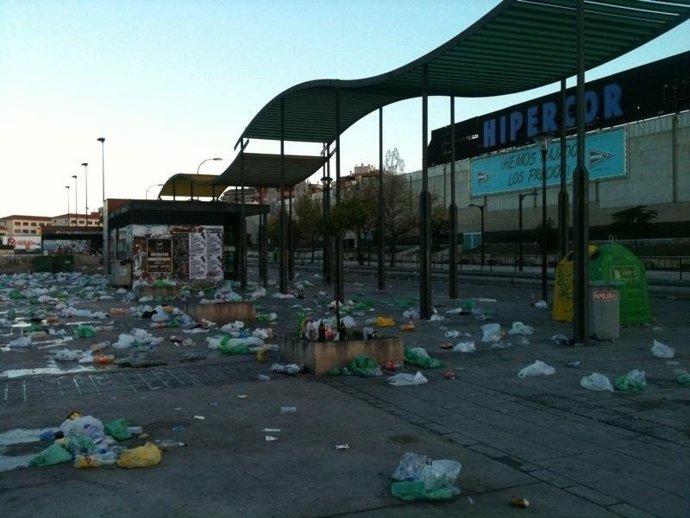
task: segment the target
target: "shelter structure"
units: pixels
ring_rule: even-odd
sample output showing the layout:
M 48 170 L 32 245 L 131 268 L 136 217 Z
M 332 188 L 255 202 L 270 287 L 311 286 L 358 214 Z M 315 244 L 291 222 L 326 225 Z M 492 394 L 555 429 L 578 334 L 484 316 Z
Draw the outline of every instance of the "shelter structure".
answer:
M 154 200 L 109 200 L 112 209 L 108 212 L 108 231 L 112 262 L 131 264 L 131 283 L 147 283 L 158 280 L 193 281 L 213 283 L 225 279 L 237 279 L 243 262 L 240 256 L 246 239 L 243 222 L 243 217 L 265 214 L 269 208 L 264 205 L 231 204 L 217 201 L 201 201 L 193 199 L 186 201 Z M 117 267 L 109 271 L 118 271 Z
M 249 138 L 280 141 L 281 152 L 272 159 L 280 174 L 281 193 L 292 179 L 286 174 L 288 159 L 284 152 L 286 141 L 322 143 L 327 159 L 335 158 L 335 201 L 340 202 L 341 146 L 340 135 L 364 116 L 379 110 L 379 207 L 383 206 L 383 108 L 389 104 L 411 98 L 422 97 L 422 187 L 419 199 L 420 213 L 420 314 L 428 319 L 432 312 L 431 283 L 431 207 L 428 181 L 428 96 L 449 96 L 451 132 L 454 127 L 455 98 L 490 97 L 519 92 L 559 82 L 564 93 L 566 78 L 577 77 L 576 102 L 570 107 L 562 104 L 564 110 L 574 109 L 577 126 L 577 166 L 574 177 L 574 337 L 577 342 L 588 343 L 588 233 L 587 200 L 588 173 L 584 158 L 585 108 L 584 76 L 585 70 L 601 65 L 646 43 L 686 21 L 690 16 L 689 1 L 606 0 L 505 0 L 473 25 L 433 51 L 391 72 L 360 80 L 318 80 L 302 83 L 286 90 L 269 101 L 250 122 L 238 140 L 240 152 L 223 176 L 239 169 L 241 185 L 257 182 L 262 173 L 249 167 L 244 157 Z M 457 296 L 457 242 L 456 202 L 453 195 L 449 208 L 451 244 L 449 271 L 450 297 Z M 561 140 L 565 141 L 564 124 L 546 125 L 552 118 L 538 112 L 530 115 L 524 138 L 530 139 L 543 132 L 561 130 Z M 343 286 L 342 237 L 335 236 L 335 298 L 344 300 Z M 379 247 L 378 266 L 379 288 L 384 289 L 383 218 L 379 212 L 378 225 Z M 451 192 L 455 193 L 454 178 L 455 148 L 451 148 Z M 285 290 L 285 254 L 281 251 L 281 291 Z M 285 210 L 281 207 L 281 222 L 285 219 Z M 283 237 L 286 224 L 280 223 Z

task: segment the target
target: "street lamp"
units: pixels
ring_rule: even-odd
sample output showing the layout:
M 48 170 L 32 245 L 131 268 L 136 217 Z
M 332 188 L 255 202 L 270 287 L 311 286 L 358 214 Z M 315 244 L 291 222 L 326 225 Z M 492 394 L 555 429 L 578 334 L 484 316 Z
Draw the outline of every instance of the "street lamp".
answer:
M 482 272 L 485 263 L 485 259 L 484 232 L 484 205 L 471 203 L 469 206 L 479 208 L 481 217 L 480 228 L 481 250 L 481 268 Z
M 77 193 L 78 195 L 77 186 L 77 175 L 72 175 L 73 180 L 74 178 L 75 196 L 75 207 L 76 223 L 78 227 L 78 198 Z
M 550 144 L 553 139 L 553 135 L 547 132 L 543 132 L 533 136 L 533 141 L 538 145 L 541 152 L 542 162 L 542 271 L 541 275 L 542 287 L 542 300 L 547 302 L 547 257 L 548 235 L 546 223 L 547 222 L 546 201 L 546 166 L 548 149 Z
M 158 184 L 154 184 L 149 186 L 146 191 L 145 199 L 148 199 L 148 194 L 151 188 L 157 187 L 161 187 L 165 184 L 160 183 Z
M 215 157 L 213 158 L 208 158 L 204 160 L 198 165 L 197 170 L 197 175 L 199 174 L 201 165 L 208 161 L 220 161 L 224 159 L 220 157 Z
M 525 193 L 520 193 L 519 196 L 519 252 L 518 267 L 519 271 L 523 271 L 523 217 L 522 213 L 523 207 L 523 199 L 528 196 L 536 196 L 538 191 L 532 191 Z
M 100 137 L 96 140 L 101 143 L 102 167 L 102 242 L 103 240 L 102 249 L 102 259 L 104 272 L 107 276 L 109 273 L 109 255 L 108 244 L 109 234 L 107 222 L 107 212 L 105 192 L 105 180 L 104 157 L 104 143 L 106 139 L 104 137 Z
M 67 192 L 67 225 L 69 228 L 70 224 L 70 192 L 69 194 L 70 186 L 66 184 L 65 188 Z
M 80 164 L 85 168 L 85 208 L 86 226 L 88 226 L 88 190 L 87 175 L 87 171 L 88 163 L 85 162 Z

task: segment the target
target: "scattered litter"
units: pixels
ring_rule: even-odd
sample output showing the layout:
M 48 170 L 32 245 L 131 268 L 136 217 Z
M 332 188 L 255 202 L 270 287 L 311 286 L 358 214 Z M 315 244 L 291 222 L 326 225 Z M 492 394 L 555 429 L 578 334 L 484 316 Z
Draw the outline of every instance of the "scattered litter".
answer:
M 205 416 L 199 415 L 194 415 L 193 419 L 198 420 L 205 420 Z
M 442 366 L 442 363 L 437 358 L 431 358 L 426 350 L 421 347 L 410 348 L 406 346 L 404 350 L 405 363 L 424 368 L 438 368 Z
M 522 497 L 513 496 L 510 503 L 512 507 L 527 508 L 531 505 L 530 504 L 529 502 L 526 498 Z
M 613 387 L 610 382 L 608 377 L 602 374 L 598 373 L 592 373 L 591 375 L 582 377 L 580 383 L 582 387 L 590 390 L 599 391 L 608 391 L 613 392 Z
M 189 445 L 185 442 L 179 441 L 172 439 L 162 439 L 160 440 L 155 440 L 154 442 L 158 448 L 164 451 L 176 448 L 185 447 Z
M 538 309 L 548 309 L 548 307 L 549 307 L 547 302 L 543 300 L 540 300 L 534 303 L 534 307 Z
M 551 340 L 556 344 L 554 345 L 562 346 L 569 345 L 570 343 L 570 339 L 566 336 L 562 334 L 557 334 L 552 336 Z
M 410 452 L 405 452 L 392 476 L 394 481 L 391 486 L 391 493 L 397 498 L 408 501 L 415 500 L 447 500 L 457 495 L 461 492 L 455 484 L 462 467 L 460 462 L 446 459 L 432 460 L 425 455 L 421 455 Z
M 157 464 L 161 462 L 161 450 L 153 443 L 148 442 L 143 446 L 124 450 L 121 454 L 117 461 L 118 466 L 126 468 L 132 468 L 149 467 Z
M 482 334 L 483 332 L 482 342 L 497 342 L 501 340 L 504 334 L 501 328 L 500 324 L 496 323 L 484 324 L 486 325 L 481 326 Z
M 421 372 L 417 371 L 415 375 L 408 373 L 399 373 L 392 376 L 388 378 L 389 384 L 397 386 L 402 386 L 419 385 L 424 384 L 428 382 L 428 380 Z
M 676 375 L 676 379 L 679 384 L 687 386 L 690 385 L 690 375 L 686 370 L 682 369 L 678 369 L 674 370 L 674 375 Z
M 266 442 L 270 442 L 278 440 L 277 439 L 277 437 L 269 435 L 266 435 L 265 438 Z
M 547 364 L 540 360 L 536 360 L 536 361 L 520 370 L 518 374 L 518 377 L 522 378 L 530 376 L 551 375 L 555 374 L 555 368 Z
M 647 384 L 644 370 L 633 369 L 626 374 L 618 377 L 616 380 L 615 385 L 618 390 L 638 392 L 645 390 Z
M 460 335 L 460 331 L 456 330 L 450 330 L 445 332 L 445 337 L 451 339 L 456 338 Z
M 573 360 L 571 361 L 566 361 L 565 363 L 567 367 L 572 368 L 580 368 L 581 366 L 581 361 L 579 360 Z
M 172 431 L 175 432 L 181 432 L 185 430 L 186 428 L 185 426 L 181 425 L 176 425 L 172 427 Z
M 335 446 L 335 450 L 346 450 L 350 449 L 350 448 L 349 444 L 345 443 L 346 444 L 336 444 Z
M 521 322 L 517 321 L 512 323 L 512 327 L 508 332 L 509 335 L 532 335 L 534 332 L 534 328 L 526 325 Z
M 654 340 L 652 345 L 651 351 L 654 356 L 658 358 L 664 358 L 669 359 L 674 357 L 675 353 L 675 349 L 656 340 Z
M 282 406 L 280 410 L 282 414 L 287 413 L 296 413 L 297 409 L 295 406 Z
M 261 431 L 267 433 L 277 433 L 281 432 L 281 429 L 279 428 L 265 428 Z
M 447 371 L 445 372 L 444 373 L 444 377 L 447 379 L 451 380 L 456 379 L 456 375 L 455 372 L 451 371 Z
M 467 342 L 460 342 L 455 345 L 452 349 L 453 352 L 471 353 L 476 351 L 475 341 L 469 341 Z
M 239 399 L 247 399 L 248 396 L 244 394 L 241 394 L 236 396 Z
M 400 328 L 401 331 L 413 331 L 415 330 L 415 326 L 413 322 L 408 322 L 408 323 L 401 325 Z
M 267 375 L 263 374 L 259 374 L 258 376 L 258 380 L 261 381 L 271 381 L 271 377 Z
M 297 364 L 293 363 L 284 365 L 278 363 L 274 363 L 271 367 L 271 371 L 274 372 L 284 373 L 290 375 L 295 375 L 299 373 L 303 368 Z

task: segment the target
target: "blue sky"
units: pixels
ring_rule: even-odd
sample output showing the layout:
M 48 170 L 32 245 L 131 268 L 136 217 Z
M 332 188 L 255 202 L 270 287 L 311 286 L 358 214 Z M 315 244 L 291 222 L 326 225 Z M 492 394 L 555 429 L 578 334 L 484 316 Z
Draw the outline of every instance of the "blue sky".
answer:
M 150 187 L 179 172 L 194 173 L 202 160 L 220 155 L 222 162 L 205 162 L 201 172 L 219 175 L 236 155 L 233 148 L 243 129 L 264 105 L 283 90 L 302 82 L 321 78 L 358 79 L 387 72 L 429 52 L 471 25 L 499 2 L 495 0 L 320 0 L 91 0 L 0 0 L 0 169 L 6 186 L 0 191 L 0 217 L 12 214 L 51 216 L 66 213 L 68 206 L 75 211 L 73 174 L 77 174 L 77 209 L 85 212 L 87 186 L 89 211 L 100 208 L 102 191 L 101 146 L 95 139 L 105 137 L 105 189 L 107 198 L 143 198 L 158 191 Z M 384 109 L 384 149 L 397 147 L 406 163 L 406 172 L 421 168 L 421 101 L 412 99 Z M 690 49 L 690 23 L 686 23 L 661 38 L 587 74 L 588 81 Z M 345 173 L 359 163 L 378 163 L 378 121 L 376 113 L 350 128 L 342 137 L 342 166 Z M 488 99 L 457 100 L 455 119 L 459 121 L 555 90 L 553 86 L 514 96 Z M 430 99 L 430 130 L 448 124 L 448 98 Z M 248 151 L 278 152 L 278 145 L 251 142 Z M 287 152 L 319 152 L 314 148 L 292 145 Z M 89 162 L 85 179 L 83 163 Z

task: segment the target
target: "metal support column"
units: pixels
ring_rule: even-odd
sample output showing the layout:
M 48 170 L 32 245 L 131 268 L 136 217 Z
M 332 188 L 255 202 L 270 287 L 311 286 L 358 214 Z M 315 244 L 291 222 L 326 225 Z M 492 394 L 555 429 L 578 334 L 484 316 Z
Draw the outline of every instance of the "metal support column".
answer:
M 589 287 L 589 256 L 588 247 L 589 243 L 588 220 L 588 172 L 585 161 L 585 83 L 584 36 L 584 0 L 577 0 L 577 84 L 576 90 L 577 158 L 577 165 L 573 177 L 573 193 L 574 197 L 573 206 L 574 215 L 573 230 L 574 251 L 573 260 L 574 277 L 573 296 L 573 326 L 575 343 L 589 344 L 589 318 L 588 309 Z
M 451 150 L 450 173 L 450 188 L 449 225 L 450 229 L 449 242 L 449 298 L 454 299 L 458 298 L 457 276 L 458 272 L 457 257 L 457 250 L 458 246 L 457 239 L 457 216 L 456 193 L 456 187 L 455 164 L 456 160 L 455 149 L 455 99 L 453 95 L 450 98 L 450 126 Z
M 377 268 L 378 282 L 377 286 L 379 290 L 385 290 L 385 248 L 384 225 L 384 175 L 383 142 L 383 107 L 379 108 L 379 164 L 378 187 L 378 203 L 377 226 L 377 242 L 378 246 L 377 259 Z
M 336 313 L 337 325 L 340 326 L 340 316 L 339 305 L 344 299 L 343 244 L 341 231 L 338 229 L 335 236 L 335 273 L 335 285 Z M 335 191 L 336 205 L 339 205 L 341 200 L 341 150 L 340 127 L 340 92 L 338 89 L 336 92 L 336 152 L 336 182 Z
M 293 207 L 294 187 L 290 185 L 289 192 L 289 201 L 288 208 L 289 212 L 288 227 L 288 276 L 289 280 L 294 280 L 294 239 L 293 216 Z
M 559 128 L 560 142 L 560 188 L 558 196 L 558 217 L 559 239 L 559 255 L 561 259 L 567 255 L 569 250 L 569 198 L 567 188 L 567 153 L 566 130 L 566 79 L 561 79 L 561 104 Z
M 431 198 L 428 187 L 428 68 L 425 64 L 423 72 L 422 111 L 422 187 L 419 199 L 420 250 L 420 314 L 422 318 L 429 319 L 432 313 L 431 292 L 431 216 L 430 212 Z
M 281 119 L 281 137 L 280 144 L 281 164 L 280 168 L 281 172 L 280 199 L 280 227 L 279 244 L 280 248 L 279 253 L 279 289 L 280 293 L 287 293 L 287 279 L 286 256 L 286 218 L 284 193 L 285 191 L 285 155 L 284 141 L 284 99 L 281 99 L 280 109 Z
M 260 216 L 259 233 L 259 276 L 265 288 L 268 284 L 268 262 L 267 239 L 267 215 L 263 212 Z M 264 199 L 263 200 L 264 192 L 263 188 L 259 188 L 259 201 L 260 205 L 263 205 Z
M 324 282 L 328 285 L 332 284 L 332 236 L 326 230 L 326 225 L 330 217 L 331 198 L 330 197 L 331 190 L 330 157 L 330 144 L 326 144 L 325 150 L 327 159 L 325 166 L 325 174 L 322 179 L 323 185 L 323 219 L 324 223 L 323 232 L 323 274 Z
M 237 240 L 239 254 L 238 275 L 240 283 L 242 289 L 246 289 L 247 285 L 247 260 L 246 231 L 246 219 L 244 193 L 244 149 L 246 144 L 243 142 L 240 152 L 240 181 L 241 187 L 240 220 L 238 242 Z

